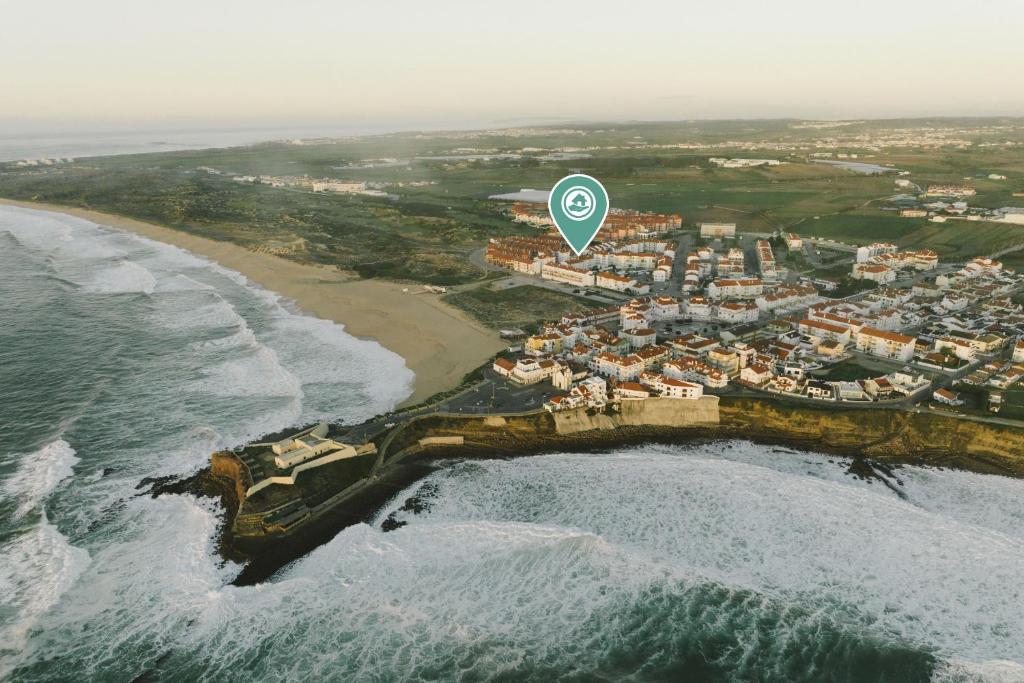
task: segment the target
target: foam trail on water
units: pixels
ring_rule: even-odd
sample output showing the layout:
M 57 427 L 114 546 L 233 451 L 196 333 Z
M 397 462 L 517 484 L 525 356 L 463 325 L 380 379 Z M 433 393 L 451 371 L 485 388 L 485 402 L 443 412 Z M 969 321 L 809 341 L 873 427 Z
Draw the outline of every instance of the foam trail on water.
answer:
M 21 533 L 0 549 L 0 613 L 4 613 L 4 619 L 0 619 L 0 677 L 5 676 L 22 653 L 31 632 L 43 615 L 57 604 L 61 598 L 75 583 L 89 565 L 90 559 L 87 551 L 73 546 L 44 516 L 40 523 L 29 531 Z
M 17 456 L 18 466 L 16 472 L 3 481 L 2 489 L 4 497 L 17 500 L 17 506 L 14 513 L 16 518 L 20 518 L 41 505 L 47 496 L 55 490 L 60 483 L 74 473 L 73 466 L 80 461 L 72 447 L 63 438 L 47 444 L 33 453 Z
M 151 294 L 156 290 L 157 281 L 153 274 L 143 266 L 131 261 L 122 261 L 116 265 L 100 272 L 86 287 L 89 292 L 118 294 L 123 293 L 140 293 Z

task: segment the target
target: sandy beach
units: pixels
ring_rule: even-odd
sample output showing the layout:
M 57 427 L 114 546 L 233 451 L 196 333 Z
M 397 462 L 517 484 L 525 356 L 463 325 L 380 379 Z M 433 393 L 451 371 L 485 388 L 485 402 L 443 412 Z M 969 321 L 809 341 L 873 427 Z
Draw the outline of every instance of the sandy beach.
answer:
M 422 293 L 422 286 L 375 280 L 361 280 L 337 269 L 299 264 L 277 256 L 253 252 L 229 242 L 218 241 L 116 215 L 57 205 L 0 199 L 1 204 L 65 213 L 182 248 L 215 261 L 242 274 L 255 283 L 291 299 L 305 312 L 343 324 L 349 333 L 359 337 L 373 339 L 404 358 L 408 367 L 416 373 L 414 392 L 403 404 L 413 404 L 457 384 L 466 373 L 477 367 L 504 346 L 498 334 L 487 329 L 457 309 L 442 302 L 436 294 Z

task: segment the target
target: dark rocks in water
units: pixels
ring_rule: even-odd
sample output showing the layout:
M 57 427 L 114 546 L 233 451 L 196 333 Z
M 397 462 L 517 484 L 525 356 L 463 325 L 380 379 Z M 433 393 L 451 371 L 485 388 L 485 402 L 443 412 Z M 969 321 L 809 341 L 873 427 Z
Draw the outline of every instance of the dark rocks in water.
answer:
M 432 503 L 438 492 L 437 485 L 429 481 L 419 488 L 414 495 L 406 499 L 403 505 L 390 514 L 381 524 L 382 531 L 387 532 L 406 526 L 407 522 L 398 519 L 397 515 L 402 512 L 408 512 L 418 515 L 430 510 Z
M 903 482 L 896 475 L 896 466 L 875 462 L 863 457 L 854 457 L 847 468 L 847 473 L 865 481 L 872 480 L 879 481 L 901 498 L 905 500 L 906 494 L 902 490 Z

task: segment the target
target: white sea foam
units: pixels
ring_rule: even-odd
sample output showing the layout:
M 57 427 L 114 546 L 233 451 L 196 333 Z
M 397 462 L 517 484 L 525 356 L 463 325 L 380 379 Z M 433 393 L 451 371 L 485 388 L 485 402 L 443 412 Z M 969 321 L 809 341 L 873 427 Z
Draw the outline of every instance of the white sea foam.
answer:
M 88 552 L 74 546 L 44 517 L 38 525 L 26 532 L 21 532 L 0 549 L 0 613 L 4 613 L 4 619 L 0 620 L 0 677 L 4 677 L 20 658 L 32 631 L 43 614 L 55 606 L 66 592 L 71 588 L 88 566 L 90 560 Z
M 1020 514 L 1018 499 L 1024 491 L 1023 482 L 979 475 L 904 468 L 905 501 L 881 484 L 858 481 L 816 454 L 771 454 L 752 444 L 707 445 L 682 454 L 670 447 L 648 447 L 605 456 L 577 455 L 466 463 L 432 479 L 439 488 L 434 507 L 423 521 L 453 523 L 474 519 L 510 520 L 585 529 L 642 557 L 724 583 L 799 602 L 828 605 L 835 618 L 868 627 L 872 632 L 939 649 L 944 655 L 972 661 L 1007 659 L 1024 663 L 1024 613 L 1015 594 L 1020 568 L 1024 563 L 1024 528 L 1007 523 Z M 942 499 L 969 498 L 975 503 L 971 510 L 941 506 Z
M 152 294 L 156 288 L 156 279 L 152 273 L 140 264 L 130 261 L 123 261 L 96 274 L 94 278 L 86 287 L 87 291 L 102 293 L 139 293 Z
M 73 475 L 73 466 L 80 461 L 73 448 L 63 438 L 47 444 L 35 452 L 16 456 L 17 470 L 2 483 L 3 496 L 17 501 L 15 517 L 19 519 L 32 510 L 38 508 L 63 480 Z

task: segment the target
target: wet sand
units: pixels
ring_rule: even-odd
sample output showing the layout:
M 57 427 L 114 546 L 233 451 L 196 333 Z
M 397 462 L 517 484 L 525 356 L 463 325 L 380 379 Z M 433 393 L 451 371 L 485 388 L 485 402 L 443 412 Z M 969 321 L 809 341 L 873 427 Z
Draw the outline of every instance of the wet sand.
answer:
M 65 213 L 182 248 L 241 273 L 253 282 L 293 300 L 304 312 L 345 325 L 348 334 L 373 339 L 404 358 L 408 367 L 416 373 L 414 392 L 402 405 L 413 404 L 456 385 L 466 373 L 479 366 L 504 346 L 497 333 L 487 329 L 457 309 L 442 302 L 437 294 L 423 293 L 421 285 L 362 279 L 332 267 L 300 264 L 277 256 L 254 252 L 233 243 L 210 239 L 129 218 L 88 210 L 49 204 L 0 199 L 0 204 Z

